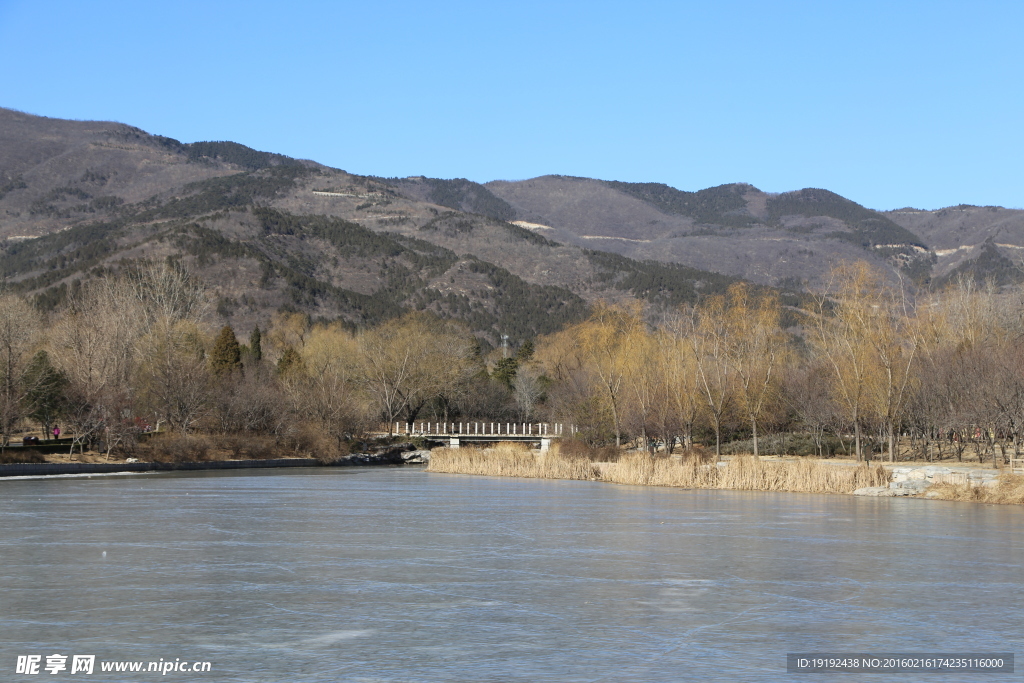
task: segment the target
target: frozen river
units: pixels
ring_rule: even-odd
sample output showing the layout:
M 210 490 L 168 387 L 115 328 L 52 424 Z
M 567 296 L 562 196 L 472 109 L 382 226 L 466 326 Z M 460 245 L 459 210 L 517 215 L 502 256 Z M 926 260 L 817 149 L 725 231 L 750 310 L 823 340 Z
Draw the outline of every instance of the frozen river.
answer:
M 434 475 L 415 468 L 325 468 L 0 481 L 0 680 L 73 680 L 70 655 L 96 655 L 94 681 L 727 681 L 827 680 L 826 676 L 785 673 L 788 652 L 1024 652 L 1024 509 L 905 499 L 644 488 L 592 483 Z M 209 673 L 102 673 L 100 661 L 159 661 L 210 661 Z M 15 676 L 18 655 L 68 655 L 68 670 L 53 675 Z M 999 674 L 942 674 L 928 680 L 995 681 Z M 907 676 L 845 674 L 839 681 L 907 680 Z

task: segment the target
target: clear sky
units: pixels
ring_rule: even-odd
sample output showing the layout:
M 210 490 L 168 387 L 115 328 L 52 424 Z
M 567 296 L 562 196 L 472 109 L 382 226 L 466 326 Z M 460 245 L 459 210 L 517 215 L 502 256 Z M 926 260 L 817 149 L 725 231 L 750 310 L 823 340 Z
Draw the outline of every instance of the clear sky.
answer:
M 512 180 L 553 173 L 630 181 L 660 181 L 688 191 L 730 182 L 749 182 L 771 193 L 809 187 L 827 188 L 873 208 L 934 208 L 961 203 L 1024 207 L 1024 47 L 1024 2 L 785 2 L 522 2 L 307 2 L 296 0 L 229 2 L 157 2 L 0 0 L 0 105 L 50 117 L 120 121 L 183 141 L 232 140 L 260 149 L 314 160 L 359 174 Z

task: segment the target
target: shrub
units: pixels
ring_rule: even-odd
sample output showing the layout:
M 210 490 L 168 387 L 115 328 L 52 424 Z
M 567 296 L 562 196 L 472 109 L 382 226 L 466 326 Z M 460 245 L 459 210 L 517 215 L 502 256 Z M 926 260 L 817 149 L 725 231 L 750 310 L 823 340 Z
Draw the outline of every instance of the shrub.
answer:
M 592 462 L 617 462 L 622 454 L 619 449 L 613 446 L 592 446 L 581 440 L 569 439 L 559 439 L 555 444 L 558 454 L 565 458 L 584 458 Z
M 33 449 L 16 448 L 18 449 L 4 449 L 0 454 L 0 464 L 46 463 L 46 461 L 43 455 Z
M 279 456 L 279 448 L 276 440 L 270 437 L 261 437 L 255 436 L 247 439 L 243 452 L 249 459 L 259 460 L 264 459 L 272 459 Z
M 138 447 L 139 455 L 145 459 L 155 462 L 173 463 L 206 461 L 210 459 L 209 454 L 211 444 L 208 438 L 198 435 L 168 433 L 155 436 L 146 443 Z
M 280 447 L 276 439 L 266 436 L 239 434 L 230 434 L 217 438 L 217 444 L 219 448 L 229 451 L 233 459 L 270 459 L 280 456 Z
M 818 455 L 817 446 L 811 434 L 799 433 L 771 434 L 763 436 L 758 439 L 758 450 L 760 455 L 787 455 L 816 457 Z M 826 457 L 844 454 L 852 448 L 852 444 L 846 444 L 846 451 L 836 437 L 832 435 L 825 435 L 822 439 L 822 455 Z M 753 439 L 746 439 L 727 443 L 722 446 L 722 453 L 728 455 L 741 455 L 753 453 Z
M 692 461 L 701 464 L 706 464 L 714 461 L 717 459 L 714 451 L 700 445 L 695 444 L 688 450 L 683 450 L 681 454 L 683 462 L 688 462 Z
M 314 458 L 323 464 L 331 464 L 349 453 L 349 444 L 344 442 L 340 443 L 335 439 L 324 434 L 321 430 L 309 425 L 304 425 L 292 436 L 290 445 L 297 455 Z

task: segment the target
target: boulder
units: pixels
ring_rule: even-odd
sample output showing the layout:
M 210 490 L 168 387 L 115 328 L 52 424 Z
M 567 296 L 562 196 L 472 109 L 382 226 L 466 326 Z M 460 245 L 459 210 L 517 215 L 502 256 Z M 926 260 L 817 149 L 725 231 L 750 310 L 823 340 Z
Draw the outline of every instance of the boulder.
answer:
M 401 457 L 404 463 L 409 464 L 424 464 L 430 461 L 430 450 L 415 450 L 403 453 Z

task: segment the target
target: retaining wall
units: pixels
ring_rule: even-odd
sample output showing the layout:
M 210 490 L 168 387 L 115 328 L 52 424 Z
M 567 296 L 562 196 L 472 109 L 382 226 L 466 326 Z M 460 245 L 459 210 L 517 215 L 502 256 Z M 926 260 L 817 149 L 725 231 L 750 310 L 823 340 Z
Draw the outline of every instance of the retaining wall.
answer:
M 289 467 L 321 467 L 327 464 L 312 458 L 280 458 L 260 460 L 234 460 L 199 462 L 165 463 L 149 462 L 125 463 L 42 463 L 0 464 L 0 477 L 11 476 L 29 476 L 71 474 L 94 474 L 130 472 L 209 470 Z M 404 452 L 393 451 L 381 454 L 358 453 L 343 457 L 330 464 L 330 466 L 352 466 L 385 465 L 425 462 L 422 458 L 416 459 L 421 451 Z
M 296 459 L 236 460 L 201 462 L 167 463 L 141 462 L 137 463 L 40 463 L 6 464 L 0 465 L 0 476 L 28 476 L 66 474 L 91 474 L 125 472 L 138 472 L 184 470 L 238 469 L 280 467 L 300 467 L 323 466 L 320 462 L 314 459 Z

